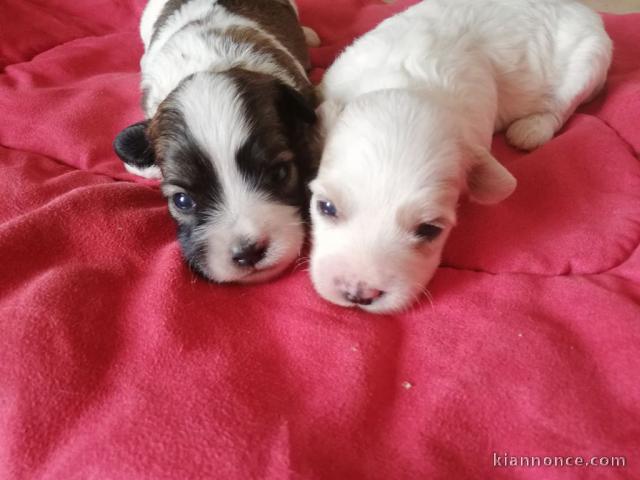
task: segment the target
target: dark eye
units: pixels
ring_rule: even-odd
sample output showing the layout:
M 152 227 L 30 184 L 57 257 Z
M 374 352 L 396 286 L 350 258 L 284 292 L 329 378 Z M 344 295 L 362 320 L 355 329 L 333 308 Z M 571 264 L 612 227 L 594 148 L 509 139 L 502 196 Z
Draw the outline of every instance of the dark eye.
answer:
M 442 233 L 443 229 L 433 224 L 423 223 L 418 226 L 415 231 L 415 235 L 420 239 L 426 241 L 432 241 L 436 239 Z
M 270 169 L 269 173 L 269 177 L 270 183 L 275 184 L 282 184 L 287 182 L 291 177 L 293 170 L 293 166 L 291 162 L 283 162 L 276 165 Z
M 332 203 L 328 201 L 323 200 L 319 200 L 317 203 L 318 210 L 322 215 L 330 217 L 337 217 L 337 210 L 336 206 Z
M 190 196 L 185 193 L 178 193 L 173 195 L 172 199 L 174 204 L 177 209 L 181 211 L 186 213 L 190 212 L 195 209 L 196 204 L 194 200 Z

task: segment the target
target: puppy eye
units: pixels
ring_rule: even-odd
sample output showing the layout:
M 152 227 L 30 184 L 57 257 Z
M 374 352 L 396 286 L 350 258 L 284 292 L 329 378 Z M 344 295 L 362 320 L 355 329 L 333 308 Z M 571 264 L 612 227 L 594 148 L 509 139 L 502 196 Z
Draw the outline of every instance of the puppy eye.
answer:
M 276 185 L 285 183 L 291 178 L 293 170 L 293 166 L 291 162 L 281 162 L 270 169 L 269 174 L 269 182 Z
M 434 240 L 442 234 L 443 230 L 441 227 L 432 224 L 424 223 L 418 226 L 415 231 L 415 235 L 421 240 L 425 241 L 430 242 Z
M 317 203 L 317 207 L 320 213 L 325 216 L 330 217 L 337 217 L 337 209 L 335 205 L 329 201 L 319 200 Z
M 195 209 L 196 205 L 195 201 L 191 197 L 185 193 L 177 193 L 171 198 L 174 204 L 177 209 L 185 213 L 190 213 Z

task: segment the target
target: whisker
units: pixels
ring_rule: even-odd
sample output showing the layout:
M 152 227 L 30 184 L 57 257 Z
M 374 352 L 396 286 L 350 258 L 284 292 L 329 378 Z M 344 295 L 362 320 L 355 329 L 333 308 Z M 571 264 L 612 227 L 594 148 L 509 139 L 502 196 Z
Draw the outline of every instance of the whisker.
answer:
M 310 264 L 310 259 L 307 257 L 301 257 L 296 260 L 296 261 L 294 265 L 294 269 L 292 270 L 296 271 L 301 268 L 306 266 Z
M 434 300 L 433 296 L 426 286 L 421 283 L 415 282 L 413 286 L 416 292 L 412 294 L 412 305 L 419 303 L 422 297 L 425 297 L 428 301 L 432 310 L 435 310 Z
M 425 286 L 423 287 L 422 288 L 422 294 L 425 298 L 426 297 L 430 304 L 432 310 L 435 309 L 434 300 L 433 296 L 426 286 Z

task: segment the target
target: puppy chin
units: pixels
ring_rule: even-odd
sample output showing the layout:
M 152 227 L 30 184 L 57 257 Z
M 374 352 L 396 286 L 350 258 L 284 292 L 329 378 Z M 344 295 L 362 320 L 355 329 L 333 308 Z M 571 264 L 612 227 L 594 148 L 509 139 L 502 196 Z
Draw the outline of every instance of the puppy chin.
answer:
M 304 233 L 301 228 L 299 238 L 294 242 L 287 245 L 286 250 L 276 258 L 268 260 L 268 263 L 263 266 L 258 265 L 256 268 L 249 272 L 240 271 L 240 277 L 235 280 L 228 280 L 224 281 L 244 284 L 251 284 L 260 283 L 275 279 L 284 273 L 291 265 L 299 255 L 303 245 Z
M 292 262 L 292 260 L 287 260 L 283 259 L 274 266 L 256 267 L 249 270 L 244 270 L 230 267 L 228 271 L 222 274 L 222 276 L 218 275 L 206 276 L 211 280 L 217 283 L 255 284 L 268 281 L 276 278 L 285 272 Z
M 391 268 L 385 267 L 383 275 L 377 273 L 382 270 L 373 269 L 374 274 L 364 274 L 343 258 L 331 255 L 317 255 L 311 254 L 311 279 L 318 294 L 327 301 L 343 307 L 356 307 L 368 312 L 378 314 L 387 314 L 403 312 L 408 309 L 425 294 L 426 286 L 434 275 L 440 262 L 439 255 L 431 255 L 426 258 L 417 253 L 408 269 L 401 264 Z M 385 293 L 369 305 L 358 305 L 346 299 L 343 292 L 337 287 L 335 279 L 341 276 L 348 276 L 357 280 L 370 281 L 374 278 L 382 279 L 371 283 L 372 287 Z
M 269 281 L 275 279 L 285 272 L 289 266 L 291 262 L 284 262 L 274 267 L 268 267 L 264 269 L 260 270 L 256 270 L 248 274 L 233 283 L 246 284 L 256 284 Z
M 267 235 L 271 240 L 264 258 L 254 266 L 249 268 L 239 267 L 232 262 L 230 255 L 223 252 L 229 252 L 230 248 L 226 243 L 222 246 L 217 242 L 210 242 L 203 260 L 199 268 L 205 277 L 216 283 L 231 283 L 250 284 L 268 281 L 278 277 L 287 270 L 299 255 L 303 245 L 305 232 L 303 227 L 298 221 Z

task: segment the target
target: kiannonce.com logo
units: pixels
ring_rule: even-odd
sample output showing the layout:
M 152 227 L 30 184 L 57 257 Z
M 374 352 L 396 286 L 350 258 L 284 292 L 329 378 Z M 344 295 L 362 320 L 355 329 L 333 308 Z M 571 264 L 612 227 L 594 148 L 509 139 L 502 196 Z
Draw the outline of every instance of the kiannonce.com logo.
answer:
M 493 467 L 498 468 L 525 468 L 548 467 L 556 468 L 579 467 L 594 467 L 625 468 L 627 465 L 627 460 L 625 456 L 526 456 L 512 455 L 507 452 L 502 453 L 492 452 Z

